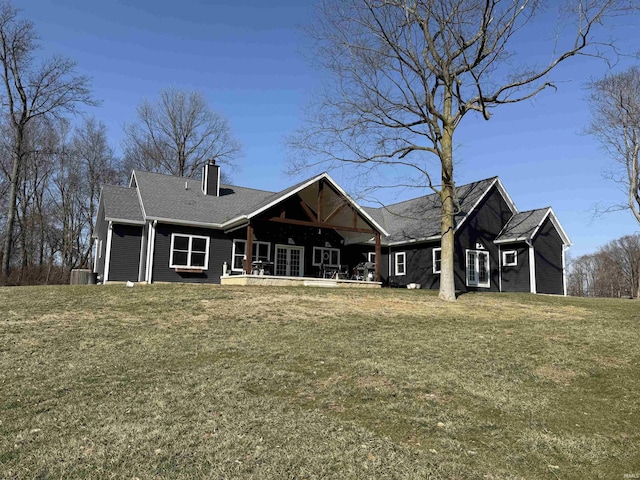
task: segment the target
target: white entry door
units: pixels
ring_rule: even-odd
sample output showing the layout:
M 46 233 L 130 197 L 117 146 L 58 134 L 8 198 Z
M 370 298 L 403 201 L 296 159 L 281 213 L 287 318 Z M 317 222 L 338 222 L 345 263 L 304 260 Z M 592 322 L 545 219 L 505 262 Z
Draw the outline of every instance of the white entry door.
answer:
M 489 255 L 488 251 L 467 250 L 467 263 L 466 270 L 467 286 L 490 287 L 490 278 Z
M 284 245 L 276 245 L 275 270 L 275 276 L 303 276 L 303 269 L 304 247 Z

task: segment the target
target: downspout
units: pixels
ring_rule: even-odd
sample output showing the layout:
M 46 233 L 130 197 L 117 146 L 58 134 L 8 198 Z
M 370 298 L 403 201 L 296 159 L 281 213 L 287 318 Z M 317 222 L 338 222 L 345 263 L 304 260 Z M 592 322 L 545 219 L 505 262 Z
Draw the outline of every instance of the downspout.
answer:
M 94 249 L 94 258 L 93 273 L 97 273 L 98 269 L 98 264 L 99 250 L 100 246 L 98 238 L 94 238 L 94 243 L 93 241 Z
M 566 267 L 566 252 L 569 248 L 569 246 L 564 244 L 563 243 L 562 250 L 562 262 L 563 270 L 562 268 L 563 280 L 563 295 L 567 297 L 567 288 Z
M 151 236 L 152 225 L 153 221 L 149 221 L 147 224 L 147 244 L 146 251 L 145 272 L 145 276 L 144 278 L 145 282 L 149 283 L 149 268 L 150 262 Z
M 113 225 L 112 221 L 109 221 L 108 228 L 107 236 L 107 240 L 105 259 L 104 276 L 103 280 L 103 284 L 107 284 L 108 280 L 111 253 L 112 237 Z
M 137 281 L 140 282 L 144 281 L 146 272 L 146 265 L 144 262 L 146 258 L 147 254 L 146 250 L 148 243 L 147 234 L 148 236 L 148 230 L 143 224 L 142 231 L 140 249 L 139 261 L 138 276 Z
M 535 260 L 535 251 L 531 240 L 524 240 L 529 247 L 529 257 L 530 279 L 530 293 L 537 294 L 536 287 Z
M 155 221 L 149 222 L 149 230 L 147 252 L 147 259 L 146 272 L 145 279 L 148 284 L 152 284 L 153 262 L 155 246 L 155 236 L 156 232 L 157 220 L 153 220 Z

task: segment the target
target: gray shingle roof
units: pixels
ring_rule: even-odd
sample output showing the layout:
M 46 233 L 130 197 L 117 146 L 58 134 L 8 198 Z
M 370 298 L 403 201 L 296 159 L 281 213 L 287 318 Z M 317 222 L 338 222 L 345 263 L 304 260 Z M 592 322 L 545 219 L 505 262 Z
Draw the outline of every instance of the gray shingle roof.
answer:
M 168 175 L 135 170 L 133 174 L 142 201 L 141 205 L 135 188 L 107 186 L 103 188 L 105 215 L 108 219 L 116 219 L 136 223 L 144 223 L 145 218 L 189 224 L 219 225 L 241 216 L 251 214 L 294 191 L 309 181 L 308 179 L 279 192 L 273 192 L 221 184 L 220 196 L 206 195 L 202 192 L 201 181 Z M 436 193 L 379 208 L 363 208 L 373 219 L 389 233 L 384 243 L 408 242 L 440 237 L 441 201 Z M 455 188 L 460 211 L 455 216 L 456 226 L 460 225 L 481 199 L 497 181 L 497 176 Z M 512 230 L 503 230 L 504 239 L 516 234 L 529 223 L 516 223 L 512 220 L 507 226 L 512 225 Z M 521 213 L 514 218 L 525 219 Z
M 511 218 L 507 223 L 494 242 L 507 242 L 531 240 L 536 231 L 546 217 L 550 209 L 549 206 L 545 208 L 527 211 L 518 213 Z
M 115 186 L 104 186 L 102 189 L 102 198 L 106 220 L 111 220 L 130 223 L 136 223 L 144 224 L 144 219 L 136 191 L 134 188 Z
M 377 208 L 366 208 L 368 213 L 389 232 L 390 236 L 385 239 L 385 243 L 390 243 L 414 241 L 426 239 L 432 237 L 439 237 L 441 233 L 441 205 L 439 196 L 435 193 L 430 195 L 420 197 L 388 206 Z M 479 201 L 496 181 L 498 177 L 493 177 L 484 180 L 457 187 L 456 194 L 459 204 L 459 211 L 455 217 L 456 227 L 463 221 Z
M 235 217 L 252 212 L 256 207 L 275 194 L 272 192 L 228 185 L 220 185 L 220 196 L 206 195 L 202 192 L 201 181 L 179 177 L 135 170 L 134 174 L 147 218 L 156 219 L 164 219 L 179 222 L 203 224 L 220 224 Z

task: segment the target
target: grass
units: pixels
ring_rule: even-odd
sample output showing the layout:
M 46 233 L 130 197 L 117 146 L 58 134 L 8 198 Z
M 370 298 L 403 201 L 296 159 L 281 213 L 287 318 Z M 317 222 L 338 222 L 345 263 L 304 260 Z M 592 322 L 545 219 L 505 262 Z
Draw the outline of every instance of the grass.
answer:
M 640 475 L 640 307 L 636 301 L 579 299 L 524 295 L 466 294 L 454 304 L 440 302 L 433 291 L 242 288 L 187 285 L 109 286 L 17 287 L 0 289 L 0 304 L 4 306 L 0 326 L 0 479 L 117 478 L 288 478 L 292 479 L 367 478 L 492 479 L 621 479 Z

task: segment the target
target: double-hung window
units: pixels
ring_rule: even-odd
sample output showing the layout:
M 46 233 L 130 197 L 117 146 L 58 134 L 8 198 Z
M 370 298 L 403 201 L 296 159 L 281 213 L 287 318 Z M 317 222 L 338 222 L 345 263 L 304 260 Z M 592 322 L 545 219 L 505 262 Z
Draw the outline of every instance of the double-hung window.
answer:
M 210 237 L 204 236 L 177 234 L 173 233 L 171 237 L 170 268 L 180 268 L 199 269 L 204 270 L 208 269 L 209 245 Z
M 477 250 L 467 250 L 466 255 L 466 274 L 467 286 L 473 286 L 486 288 L 490 287 L 490 273 L 489 254 L 487 251 Z
M 397 276 L 401 276 L 406 274 L 406 252 L 396 252 L 395 255 L 395 275 Z
M 336 248 L 318 247 L 313 247 L 313 265 L 316 266 L 321 266 L 321 265 L 337 267 L 340 266 L 340 250 Z
M 432 256 L 433 274 L 437 274 L 441 273 L 441 248 L 434 248 L 432 251 Z
M 233 242 L 233 251 L 232 255 L 233 257 L 232 270 L 237 271 L 243 271 L 243 260 L 246 255 L 246 240 L 236 239 Z M 270 248 L 271 244 L 269 242 L 253 241 L 251 261 L 270 261 Z

